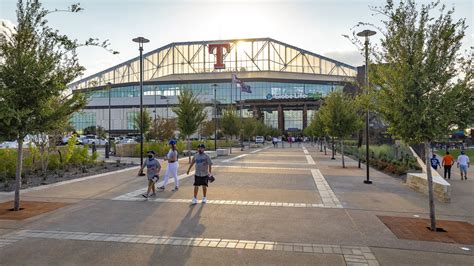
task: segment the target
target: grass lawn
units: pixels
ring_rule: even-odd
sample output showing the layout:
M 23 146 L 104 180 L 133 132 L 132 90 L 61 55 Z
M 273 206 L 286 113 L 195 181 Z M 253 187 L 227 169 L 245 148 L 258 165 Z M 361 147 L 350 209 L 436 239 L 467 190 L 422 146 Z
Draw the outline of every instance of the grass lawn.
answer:
M 474 150 L 465 150 L 465 154 L 468 155 L 469 159 L 471 164 L 474 164 Z M 456 150 L 449 150 L 450 154 L 457 160 L 457 158 L 460 154 L 460 150 L 458 149 L 454 149 Z M 441 157 L 445 155 L 445 151 L 443 150 L 438 150 L 437 152 Z

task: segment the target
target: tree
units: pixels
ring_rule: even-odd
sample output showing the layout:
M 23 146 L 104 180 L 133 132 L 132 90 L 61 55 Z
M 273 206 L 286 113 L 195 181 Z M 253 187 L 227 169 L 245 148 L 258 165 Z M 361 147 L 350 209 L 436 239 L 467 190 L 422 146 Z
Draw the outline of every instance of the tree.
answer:
M 381 45 L 381 49 L 374 52 L 375 58 L 380 65 L 372 70 L 371 77 L 372 82 L 379 90 L 377 97 L 378 111 L 389 124 L 390 133 L 410 144 L 424 143 L 426 166 L 428 183 L 431 230 L 436 231 L 436 222 L 431 169 L 429 161 L 430 157 L 430 147 L 432 139 L 445 135 L 451 128 L 461 128 L 473 120 L 474 106 L 473 97 L 474 93 L 472 77 L 472 62 L 463 58 L 460 52 L 461 42 L 465 35 L 466 24 L 464 19 L 454 21 L 453 17 L 454 9 L 446 10 L 444 5 L 436 11 L 437 17 L 433 16 L 429 13 L 438 7 L 438 3 L 422 5 L 420 10 L 414 1 L 410 0 L 395 6 L 391 0 L 384 7 L 375 8 L 377 12 L 384 15 Z
M 161 140 L 168 140 L 174 137 L 174 133 L 177 128 L 176 125 L 176 120 L 174 119 L 165 119 L 159 116 L 157 116 L 157 117 L 152 123 L 151 129 L 148 133 L 147 137 L 148 139 Z
M 148 131 L 149 132 L 152 125 L 152 119 L 150 115 L 146 109 L 143 109 L 142 112 L 143 119 L 143 123 L 142 127 L 140 127 L 141 123 L 140 114 L 139 112 L 133 119 L 133 125 L 134 129 L 140 131 L 140 128 L 142 128 L 143 135 L 146 136 L 147 136 Z
M 202 136 L 209 137 L 214 135 L 215 133 L 215 121 L 211 120 L 203 122 L 203 123 L 201 127 L 201 131 L 200 131 Z
M 178 106 L 173 109 L 177 116 L 177 126 L 180 131 L 180 134 L 186 137 L 187 143 L 187 149 L 190 150 L 189 141 L 189 136 L 195 133 L 199 126 L 200 126 L 207 116 L 207 112 L 204 110 L 205 106 L 199 102 L 198 98 L 193 94 L 191 90 L 183 90 L 178 97 Z
M 106 131 L 104 127 L 100 126 L 90 126 L 83 129 L 83 134 L 88 135 L 95 135 L 101 138 L 105 139 L 106 137 Z
M 229 136 L 232 143 L 233 136 L 238 134 L 240 131 L 241 125 L 239 117 L 235 109 L 232 105 L 230 105 L 225 109 L 223 111 L 221 121 L 221 129 L 223 134 Z M 230 151 L 232 154 L 232 144 L 230 147 Z
M 306 135 L 311 134 L 309 135 L 318 137 L 320 145 L 320 150 L 322 153 L 322 145 L 323 143 L 322 138 L 326 139 L 325 138 L 327 134 L 325 128 L 325 126 L 321 118 L 321 114 L 319 111 L 314 113 L 313 117 L 311 119 L 310 125 L 305 129 L 305 133 Z
M 254 118 L 244 118 L 241 125 L 243 132 L 243 136 L 248 139 L 249 142 L 250 140 L 250 138 L 255 135 L 255 132 L 256 124 L 258 121 Z
M 24 138 L 30 134 L 40 134 L 56 127 L 57 123 L 83 107 L 86 101 L 84 95 L 77 93 L 67 94 L 67 84 L 79 77 L 84 69 L 78 62 L 76 49 L 81 46 L 88 45 L 97 45 L 106 48 L 108 42 L 98 43 L 98 39 L 89 39 L 83 44 L 71 39 L 48 26 L 47 15 L 57 11 L 79 12 L 83 9 L 77 4 L 73 5 L 67 10 L 50 11 L 43 9 L 38 1 L 25 1 L 19 0 L 17 6 L 17 25 L 13 34 L 7 37 L 7 41 L 0 44 L 0 56 L 2 60 L 0 67 L 0 134 L 3 138 L 16 140 L 18 144 L 16 171 L 14 211 L 20 210 L 20 192 L 23 155 L 23 146 Z
M 345 169 L 345 165 L 343 143 L 344 138 L 348 136 L 362 126 L 360 119 L 357 114 L 354 100 L 349 96 L 344 94 L 343 92 L 338 91 L 336 92 L 331 92 L 325 99 L 324 104 L 321 108 L 316 117 L 320 119 L 325 128 L 325 131 L 332 137 L 339 138 L 341 145 L 342 165 Z

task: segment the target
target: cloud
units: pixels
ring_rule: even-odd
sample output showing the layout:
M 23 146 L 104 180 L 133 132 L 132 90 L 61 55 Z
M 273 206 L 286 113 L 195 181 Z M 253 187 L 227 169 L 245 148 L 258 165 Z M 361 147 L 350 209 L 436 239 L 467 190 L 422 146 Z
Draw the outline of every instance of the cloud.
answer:
M 363 56 L 360 52 L 356 50 L 351 50 L 353 51 L 337 51 L 327 52 L 323 55 L 325 56 L 338 61 L 354 66 L 359 66 L 364 65 L 364 60 Z

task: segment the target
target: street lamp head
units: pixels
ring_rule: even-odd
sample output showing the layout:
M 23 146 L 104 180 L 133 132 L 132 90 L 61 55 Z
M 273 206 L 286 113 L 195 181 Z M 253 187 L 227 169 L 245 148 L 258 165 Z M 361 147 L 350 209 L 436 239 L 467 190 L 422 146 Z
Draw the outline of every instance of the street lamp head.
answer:
M 149 40 L 143 37 L 139 37 L 132 39 L 132 41 L 140 44 L 147 43 L 149 42 Z
M 374 35 L 377 33 L 374 31 L 368 30 L 364 30 L 362 31 L 358 33 L 357 32 L 357 36 L 362 37 L 369 37 Z

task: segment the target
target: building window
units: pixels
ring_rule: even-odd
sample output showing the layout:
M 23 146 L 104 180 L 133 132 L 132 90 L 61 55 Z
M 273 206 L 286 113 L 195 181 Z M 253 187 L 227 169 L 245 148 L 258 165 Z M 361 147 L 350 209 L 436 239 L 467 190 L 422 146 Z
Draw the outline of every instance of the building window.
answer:
M 75 129 L 75 130 L 80 132 L 85 128 L 91 126 L 96 126 L 96 113 L 94 112 L 77 112 L 72 115 L 71 120 L 70 120 L 73 125 Z

